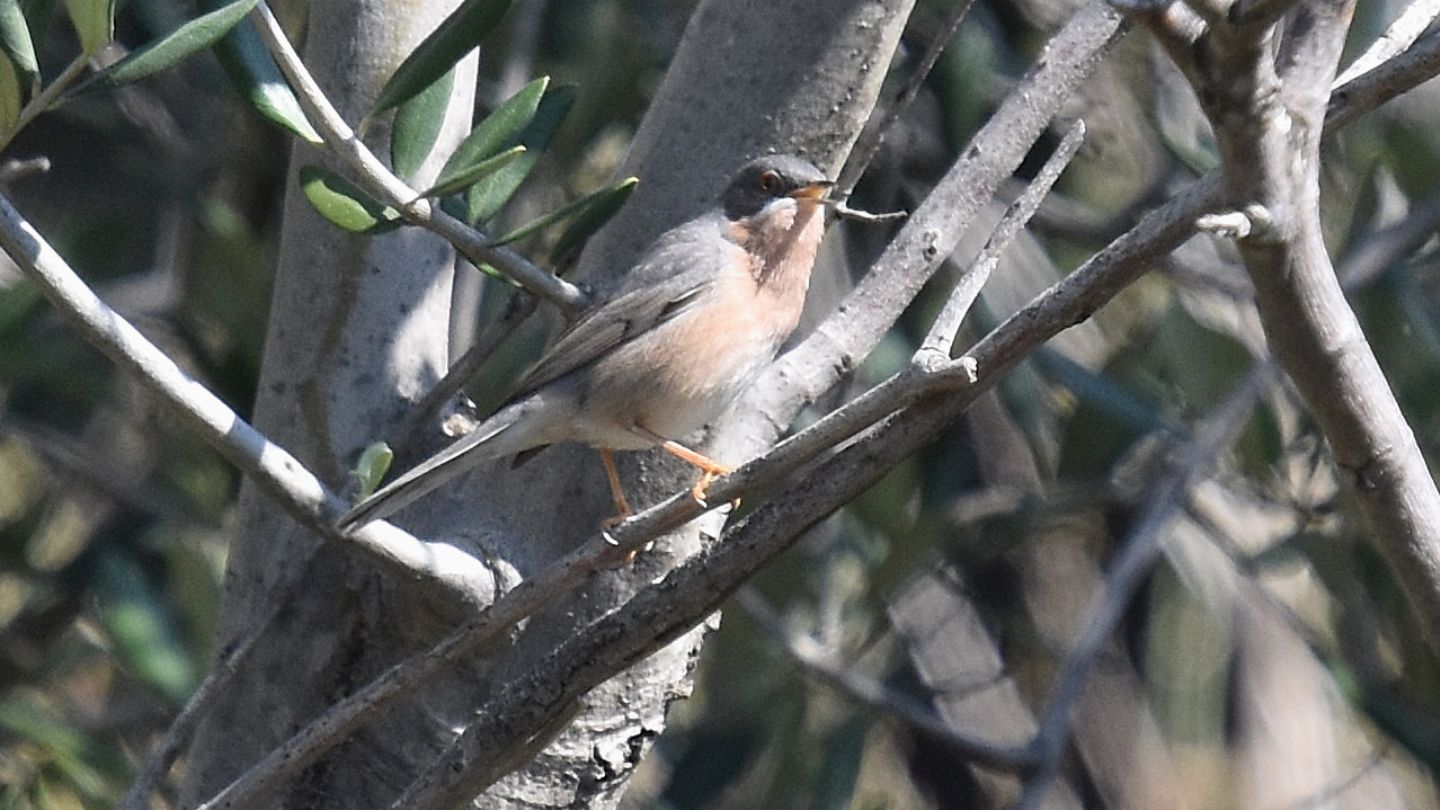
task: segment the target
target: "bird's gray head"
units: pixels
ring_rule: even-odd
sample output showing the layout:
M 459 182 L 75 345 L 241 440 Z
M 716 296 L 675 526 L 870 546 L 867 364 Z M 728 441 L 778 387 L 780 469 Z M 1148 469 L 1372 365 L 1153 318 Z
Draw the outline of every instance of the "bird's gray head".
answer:
M 756 215 L 769 204 L 779 199 L 819 200 L 832 184 L 818 168 L 804 159 L 789 155 L 770 155 L 753 160 L 740 169 L 731 181 L 721 199 L 726 217 L 733 221 Z

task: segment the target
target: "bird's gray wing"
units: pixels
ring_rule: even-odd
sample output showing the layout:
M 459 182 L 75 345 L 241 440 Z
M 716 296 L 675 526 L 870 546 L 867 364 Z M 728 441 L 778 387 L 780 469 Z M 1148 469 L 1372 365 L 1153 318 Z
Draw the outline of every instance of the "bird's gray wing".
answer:
M 713 212 L 671 229 L 659 237 L 624 276 L 611 298 L 587 311 L 553 342 L 537 363 L 522 376 L 510 401 L 514 401 L 602 357 L 688 309 L 712 286 L 730 259 L 734 246 L 723 238 L 723 217 Z
M 591 363 L 619 347 L 687 310 L 715 283 L 714 274 L 687 272 L 648 286 L 632 289 L 594 307 L 563 332 L 541 358 L 520 379 L 511 401 L 523 397 L 573 371 Z
M 423 496 L 444 483 L 468 471 L 483 461 L 523 452 L 535 446 L 534 429 L 550 405 L 541 398 L 533 398 L 503 407 L 467 434 L 399 476 L 354 506 L 336 522 L 344 530 L 387 516 Z
M 529 433 L 514 428 L 547 406 L 542 398 L 529 398 L 537 389 L 625 344 L 629 340 L 684 311 L 714 283 L 714 278 L 691 272 L 646 288 L 632 290 L 596 307 L 576 321 L 522 379 L 519 388 L 505 405 L 470 433 L 392 481 L 343 515 L 336 525 L 345 530 L 391 514 L 486 459 L 521 453 L 535 447 Z

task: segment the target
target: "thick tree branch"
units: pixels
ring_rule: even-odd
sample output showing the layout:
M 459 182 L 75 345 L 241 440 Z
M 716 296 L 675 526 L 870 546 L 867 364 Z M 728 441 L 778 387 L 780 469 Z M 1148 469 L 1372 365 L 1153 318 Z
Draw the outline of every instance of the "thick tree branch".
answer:
M 361 691 L 334 706 L 201 807 L 206 808 L 242 807 L 315 761 L 398 698 L 424 684 L 441 671 L 445 663 L 472 652 L 572 588 L 590 572 L 696 517 L 701 511 L 687 493 L 680 493 L 623 523 L 607 536 L 595 539 L 510 592 L 498 604 L 453 633 L 428 653 L 397 665 Z M 711 491 L 711 502 L 718 504 L 783 478 L 827 448 L 855 434 L 901 405 L 935 389 L 965 378 L 971 363 L 964 359 L 946 363 L 933 363 L 896 377 L 720 481 Z M 1080 145 L 1084 127 L 1076 123 L 1044 167 L 1032 193 L 1027 193 L 997 227 L 990 252 L 997 252 L 1013 237 Z M 451 757 L 441 760 L 400 799 L 402 806 L 424 801 L 422 795 L 456 796 L 481 790 L 484 786 L 453 778 L 442 787 L 447 774 L 474 773 L 469 764 L 496 751 L 466 752 L 465 739 L 474 739 L 467 732 Z M 951 317 L 964 317 L 962 308 Z
M 1141 223 L 1003 323 L 963 357 L 932 371 L 936 395 L 901 409 L 836 453 L 824 458 L 755 513 L 656 584 L 555 651 L 484 707 L 466 736 L 498 751 L 513 743 L 514 730 L 536 727 L 548 714 L 526 695 L 549 694 L 555 712 L 598 681 L 663 645 L 710 614 L 741 583 L 813 525 L 882 477 L 892 466 L 929 441 L 1024 356 L 1068 326 L 1084 320 L 1193 233 L 1193 220 L 1219 200 L 1218 182 L 1212 174 L 1143 219 Z M 787 466 L 786 452 L 806 441 L 804 432 L 713 484 L 709 494 L 718 502 L 739 495 L 742 485 L 774 487 L 768 465 Z M 688 498 L 681 494 L 632 519 L 638 523 L 657 519 L 666 512 L 684 508 Z
M 1256 289 L 1257 304 L 1271 349 L 1318 419 L 1339 467 L 1349 473 L 1355 493 L 1381 551 L 1388 558 L 1433 648 L 1440 650 L 1440 496 L 1412 432 L 1346 300 L 1324 243 L 1319 207 L 1320 144 L 1330 90 L 1350 19 L 1351 3 L 1302 2 L 1288 18 L 1283 48 L 1272 47 L 1282 35 L 1278 25 L 1216 22 L 1201 42 L 1204 52 L 1187 72 L 1214 130 L 1221 155 L 1225 207 L 1246 223 L 1234 236 Z
M 1335 84 L 1345 85 L 1409 49 L 1421 35 L 1425 33 L 1440 15 L 1440 0 L 1415 0 L 1408 4 L 1382 35 L 1378 38 L 1336 78 Z
M 840 307 L 796 347 L 782 356 L 755 388 L 766 396 L 743 401 L 744 420 L 727 431 L 723 439 L 753 452 L 770 445 L 803 407 L 826 391 L 868 355 L 922 287 L 951 254 L 976 214 L 1019 164 L 1076 88 L 1088 77 L 1122 30 L 1121 18 L 1102 1 L 1083 6 L 1051 40 L 1043 56 L 977 134 Z
M 1419 39 L 1403 53 L 1380 66 L 1334 88 L 1325 124 L 1328 132 L 1347 124 L 1388 100 L 1406 92 L 1440 73 L 1440 29 Z

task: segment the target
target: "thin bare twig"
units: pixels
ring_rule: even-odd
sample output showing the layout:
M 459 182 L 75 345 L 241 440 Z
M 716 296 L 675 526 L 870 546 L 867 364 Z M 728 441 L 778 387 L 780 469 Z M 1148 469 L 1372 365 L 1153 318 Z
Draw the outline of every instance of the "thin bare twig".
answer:
M 1027 780 L 1025 791 L 1017 805 L 1020 810 L 1041 807 L 1059 769 L 1070 735 L 1070 711 L 1084 690 L 1092 667 L 1109 641 L 1138 589 L 1160 556 L 1164 532 L 1174 515 L 1182 508 L 1193 486 L 1205 476 L 1223 450 L 1238 436 L 1275 369 L 1267 364 L 1256 369 L 1197 427 L 1190 441 L 1176 452 L 1169 472 L 1145 499 L 1148 506 L 1109 568 L 1102 594 L 1073 649 L 1066 655 L 1064 667 L 1048 701 L 1032 745 L 1041 765 Z
M 42 113 L 51 108 L 60 94 L 78 79 L 90 63 L 90 57 L 86 54 L 81 54 L 71 61 L 56 78 L 22 108 L 14 124 L 5 135 L 0 136 L 0 150 L 8 147 L 14 137 Z
M 571 318 L 591 302 L 589 295 L 578 287 L 538 267 L 508 248 L 492 246 L 483 234 L 446 213 L 396 177 L 366 146 L 330 103 L 295 51 L 266 3 L 262 2 L 250 13 L 261 38 L 295 93 L 308 119 L 333 154 L 346 163 L 362 186 L 401 213 L 407 221 L 431 231 L 448 241 L 473 264 L 488 263 L 532 293 L 553 303 Z
M 1352 80 L 1332 86 L 1331 101 L 1325 124 L 1327 132 L 1347 124 L 1388 100 L 1406 92 L 1440 73 L 1440 29 L 1421 38 L 1400 55 Z
M 414 407 L 397 434 L 399 440 L 392 445 L 400 448 L 410 442 L 423 427 L 427 426 L 461 388 L 473 378 L 499 347 L 536 309 L 538 300 L 535 296 L 521 293 L 512 298 L 501 317 L 490 322 L 460 359 L 450 366 L 443 378 L 437 382 Z
M 50 159 L 44 155 L 31 158 L 23 159 L 9 159 L 0 164 L 0 186 L 5 186 L 26 178 L 47 173 L 51 167 Z
M 849 207 L 845 202 L 834 202 L 831 207 L 837 217 L 870 224 L 890 222 L 902 220 L 908 217 L 908 212 L 903 211 L 895 211 L 880 213 L 874 213 Z
M 1057 148 L 1022 194 L 1007 210 L 970 266 L 959 278 L 940 313 L 933 323 L 918 352 L 931 352 L 946 360 L 950 358 L 954 342 L 960 326 L 1011 241 L 1027 224 L 1082 144 L 1085 133 L 1084 120 L 1077 120 L 1069 127 Z
M 120 810 L 144 810 L 150 806 L 149 798 L 174 763 L 182 749 L 186 747 L 200 721 L 210 709 L 214 700 L 225 689 L 265 627 L 269 625 L 269 620 L 256 625 L 257 629 L 240 640 L 220 655 L 200 685 L 191 695 L 179 715 L 174 719 L 161 740 L 154 746 L 120 804 Z
M 860 705 L 885 716 L 894 718 L 924 737 L 934 740 L 961 757 L 994 768 L 1012 771 L 1022 770 L 1037 763 L 1033 752 L 1023 747 L 998 745 L 966 734 L 948 724 L 927 705 L 906 695 L 893 691 L 874 679 L 862 677 L 836 660 L 832 654 L 812 638 L 789 631 L 773 608 L 755 590 L 746 588 L 736 594 L 738 605 L 795 661 L 816 679 Z
M 1440 195 L 1435 195 L 1416 203 L 1402 220 L 1382 229 L 1370 233 L 1341 260 L 1337 273 L 1342 285 L 1347 291 L 1370 283 L 1395 263 L 1420 247 L 1432 236 L 1440 225 Z

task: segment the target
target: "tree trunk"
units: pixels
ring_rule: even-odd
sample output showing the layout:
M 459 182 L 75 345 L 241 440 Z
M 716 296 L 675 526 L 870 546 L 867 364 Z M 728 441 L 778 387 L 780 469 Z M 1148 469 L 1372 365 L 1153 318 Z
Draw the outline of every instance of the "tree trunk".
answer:
M 302 165 L 326 162 L 319 149 L 298 141 L 292 153 L 279 258 L 253 423 L 340 491 L 356 449 L 398 427 L 414 402 L 446 369 L 453 250 L 438 238 L 412 227 L 374 238 L 346 233 L 319 217 L 299 190 L 295 175 Z M 421 641 L 396 642 L 405 619 L 390 608 L 406 584 L 386 581 L 369 564 L 316 541 L 248 482 L 242 488 L 239 524 L 229 551 L 218 647 L 261 630 L 277 603 L 282 608 L 197 733 L 186 774 L 186 801 L 208 798 L 312 716 Z M 352 125 L 365 114 L 389 73 L 458 2 L 401 3 L 384 0 L 319 0 L 311 5 L 305 60 L 332 102 Z M 373 807 L 381 784 L 403 779 L 405 771 L 365 744 L 347 747 L 268 805 L 273 806 Z M 476 60 L 473 54 L 457 68 L 450 109 L 435 149 L 416 182 L 434 178 L 448 151 L 468 132 L 472 117 Z M 377 155 L 388 155 L 388 123 L 373 127 L 365 140 Z
M 707 206 L 731 171 L 750 156 L 776 151 L 803 153 L 834 174 L 873 107 L 913 0 L 818 0 L 781 4 L 708 0 L 695 13 L 663 86 L 635 139 L 626 168 L 642 178 L 641 190 L 584 255 L 581 276 L 599 282 L 616 277 L 656 234 Z M 293 172 L 256 423 L 338 486 L 357 448 L 394 430 L 412 403 L 443 370 L 450 283 L 448 250 L 408 229 L 375 240 L 345 235 L 319 220 L 295 189 Z M 455 626 L 454 612 L 328 548 L 320 548 L 250 489 L 227 575 L 222 643 L 245 636 L 282 598 L 284 607 L 195 742 L 187 792 L 192 800 L 212 793 L 324 707 Z M 527 625 L 510 646 L 483 652 L 357 735 L 285 792 L 291 806 L 371 807 L 385 806 L 468 718 L 474 707 L 579 628 L 610 611 L 698 547 L 698 526 L 667 536 L 627 570 L 600 573 Z M 599 461 L 587 449 L 555 446 L 517 469 L 505 462 L 483 467 L 398 514 L 397 522 L 431 539 L 446 538 L 495 562 L 509 583 L 532 574 L 594 533 L 611 508 Z M 667 703 L 686 693 L 701 634 L 696 631 L 591 693 L 573 725 L 530 766 L 506 778 L 478 800 L 481 807 L 612 806 L 663 723 Z M 437 9 L 422 24 L 409 7 L 337 8 L 333 0 L 315 5 L 306 60 L 349 121 L 358 119 L 389 70 L 441 15 Z M 628 490 L 638 507 L 688 486 L 693 472 L 649 453 L 621 459 Z M 377 154 L 387 154 L 379 129 L 368 138 Z M 315 161 L 311 150 L 301 147 L 295 165 Z M 392 29 L 406 31 L 403 44 L 382 37 Z

